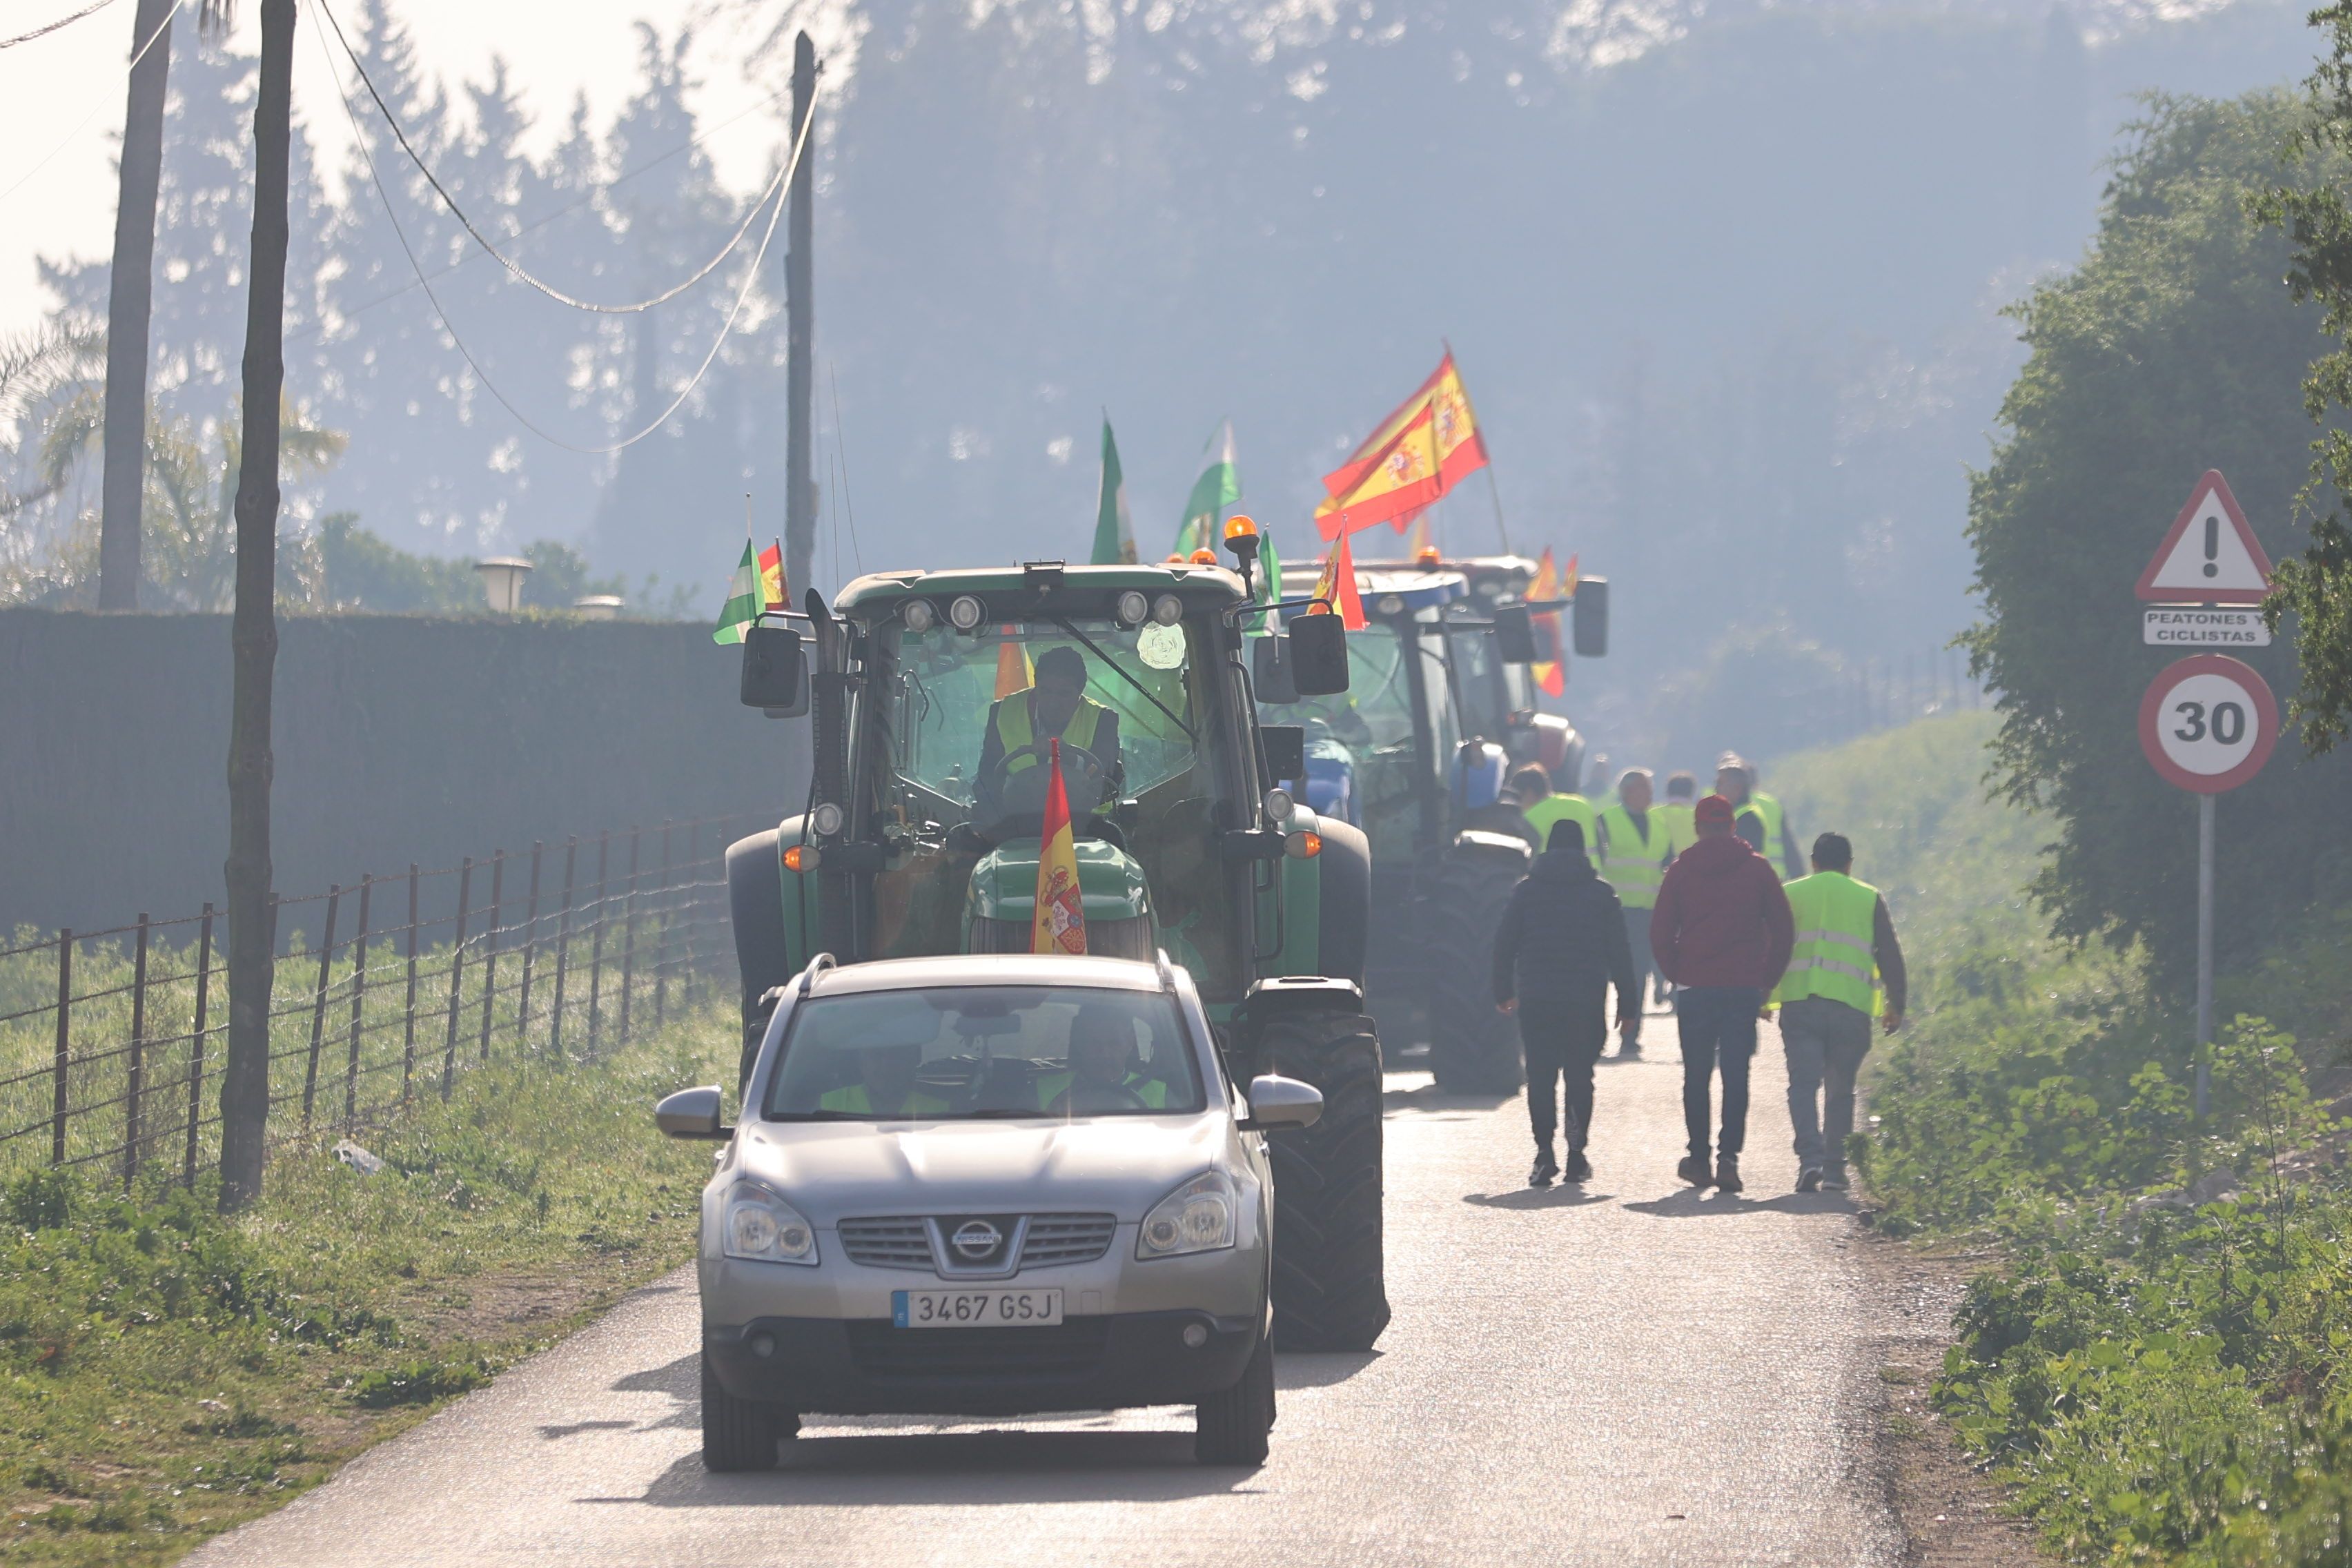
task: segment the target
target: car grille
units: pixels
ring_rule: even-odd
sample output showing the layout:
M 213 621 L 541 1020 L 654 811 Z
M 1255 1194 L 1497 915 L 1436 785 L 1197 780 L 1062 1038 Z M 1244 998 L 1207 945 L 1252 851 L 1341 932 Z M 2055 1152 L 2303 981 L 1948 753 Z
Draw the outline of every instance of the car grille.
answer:
M 852 1262 L 866 1267 L 933 1270 L 934 1260 L 925 1224 L 920 1218 L 844 1219 L 837 1229 L 845 1251 Z
M 921 1216 L 845 1219 L 836 1227 L 844 1250 L 851 1261 L 864 1267 L 934 1271 L 936 1264 L 925 1220 Z M 1029 1218 L 1018 1263 L 1022 1269 L 1090 1262 L 1104 1256 L 1116 1235 L 1117 1220 L 1112 1215 L 1043 1215 Z
M 1090 1262 L 1104 1256 L 1114 1237 L 1117 1222 L 1110 1215 L 1033 1215 L 1025 1232 L 1019 1262 L 1023 1268 Z
M 900 1330 L 885 1321 L 856 1321 L 845 1323 L 852 1359 L 860 1376 L 875 1381 L 993 1380 L 1083 1375 L 1096 1370 L 1105 1358 L 1109 1323 L 1106 1317 L 1071 1319 L 1059 1325 L 979 1329 Z

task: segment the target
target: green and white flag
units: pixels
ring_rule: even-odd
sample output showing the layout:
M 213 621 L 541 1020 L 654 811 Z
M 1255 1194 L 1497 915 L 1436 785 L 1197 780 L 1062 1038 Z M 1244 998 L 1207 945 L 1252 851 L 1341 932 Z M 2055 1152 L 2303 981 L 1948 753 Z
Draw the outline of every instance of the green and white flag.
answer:
M 1229 418 L 1213 434 L 1204 448 L 1204 466 L 1188 498 L 1176 547 L 1181 554 L 1218 545 L 1223 510 L 1240 500 L 1242 493 L 1235 463 L 1234 437 Z
M 1138 555 L 1121 468 L 1111 426 L 1106 414 L 1102 428 L 1101 462 L 1097 528 L 1090 560 L 1093 564 L 1135 564 Z
M 1271 606 L 1281 599 L 1281 562 L 1268 529 L 1261 527 L 1257 554 L 1258 572 L 1255 595 L 1256 604 Z M 1264 615 L 1248 618 L 1250 636 L 1276 635 L 1280 629 L 1280 611 L 1269 608 Z
M 747 631 L 758 619 L 765 605 L 754 546 L 747 537 L 742 557 L 730 585 L 729 595 L 721 610 L 712 640 L 719 645 L 743 643 Z

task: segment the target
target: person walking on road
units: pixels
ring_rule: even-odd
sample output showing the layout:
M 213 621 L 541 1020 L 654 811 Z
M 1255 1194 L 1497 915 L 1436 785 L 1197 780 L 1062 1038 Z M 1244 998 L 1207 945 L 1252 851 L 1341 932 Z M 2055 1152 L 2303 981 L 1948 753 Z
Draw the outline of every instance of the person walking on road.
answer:
M 1594 847 L 1597 839 L 1597 812 L 1587 799 L 1571 789 L 1564 792 L 1556 789 L 1547 770 L 1541 781 L 1542 794 L 1531 795 L 1514 786 L 1521 811 L 1548 849 L 1552 825 L 1563 820 L 1575 822 L 1580 829 L 1584 847 Z M 1524 777 L 1528 770 L 1522 768 L 1513 778 Z
M 1549 773 L 1538 763 L 1525 763 L 1513 772 L 1493 803 L 1465 811 L 1462 824 L 1465 828 L 1510 835 L 1527 843 L 1530 855 L 1540 855 L 1544 847 L 1541 836 L 1527 818 L 1524 805 L 1549 795 Z
M 1785 889 L 1795 928 L 1791 961 L 1774 991 L 1788 1071 L 1788 1099 L 1800 1171 L 1796 1191 L 1846 1190 L 1845 1148 L 1853 1128 L 1856 1076 L 1871 1044 L 1871 1019 L 1875 1012 L 1890 1035 L 1901 1029 L 1908 988 L 1904 960 L 1885 900 L 1876 889 L 1852 877 L 1852 844 L 1843 834 L 1822 833 L 1811 847 L 1811 875 L 1790 883 Z
M 1657 964 L 1678 987 L 1675 1003 L 1684 1068 L 1684 1106 L 1689 1150 L 1677 1173 L 1695 1187 L 1715 1186 L 1727 1194 L 1743 1190 L 1738 1164 L 1744 1144 L 1750 1066 L 1763 1000 L 1788 965 L 1795 937 L 1790 904 L 1774 868 L 1733 832 L 1733 805 L 1721 795 L 1708 795 L 1694 808 L 1698 841 L 1674 860 L 1660 886 L 1649 935 Z M 1709 1170 L 1712 1079 L 1719 1068 L 1723 1081 L 1722 1121 Z
M 1641 999 L 1618 897 L 1594 869 L 1585 852 L 1584 830 L 1575 821 L 1559 821 L 1550 827 L 1546 851 L 1513 891 L 1498 927 L 1493 962 L 1494 997 L 1499 1012 L 1516 1014 L 1524 1047 L 1528 1112 L 1537 1151 L 1528 1185 L 1548 1187 L 1563 1171 L 1554 1153 L 1558 1095 L 1564 1089 L 1567 1126 L 1566 1181 L 1580 1183 L 1592 1174 L 1586 1153 L 1593 1110 L 1593 1070 L 1607 1038 L 1605 1006 L 1608 987 L 1615 988 L 1620 1029 L 1639 1015 Z
M 1665 799 L 1653 809 L 1664 826 L 1668 836 L 1668 863 L 1696 841 L 1694 814 L 1697 795 L 1695 774 L 1679 770 L 1668 774 L 1664 788 Z M 1660 1005 L 1671 1004 L 1675 988 L 1664 973 L 1654 969 L 1654 1001 Z
M 1618 894 L 1634 967 L 1636 1000 L 1647 991 L 1652 966 L 1648 935 L 1657 889 L 1673 854 L 1668 828 L 1653 806 L 1654 779 L 1648 769 L 1627 769 L 1617 781 L 1617 801 L 1600 814 L 1600 871 Z M 1630 1023 L 1622 1026 L 1619 1057 L 1632 1060 L 1640 1057 L 1641 1017 L 1638 1006 Z
M 1737 834 L 1777 869 L 1785 880 L 1794 880 L 1806 874 L 1795 852 L 1795 829 L 1780 800 L 1756 787 L 1758 769 L 1738 753 L 1727 751 L 1718 759 L 1715 790 L 1733 805 Z

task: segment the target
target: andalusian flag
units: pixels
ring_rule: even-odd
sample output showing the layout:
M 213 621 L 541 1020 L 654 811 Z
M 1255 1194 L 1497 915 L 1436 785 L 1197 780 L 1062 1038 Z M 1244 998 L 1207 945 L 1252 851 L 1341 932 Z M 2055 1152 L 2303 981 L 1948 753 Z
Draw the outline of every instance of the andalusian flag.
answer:
M 1139 559 L 1124 484 L 1123 476 L 1111 426 L 1106 415 L 1102 427 L 1100 475 L 1097 527 L 1090 560 L 1093 564 L 1135 564 Z
M 761 574 L 752 542 L 748 538 L 712 637 L 715 644 L 741 644 L 749 628 L 755 624 L 766 605 Z
M 1073 830 L 1059 756 L 1059 739 L 1050 741 L 1047 790 L 1043 819 L 1033 930 L 1033 953 L 1084 955 L 1087 951 Z
M 1234 438 L 1231 420 L 1225 419 L 1204 446 L 1204 465 L 1186 501 L 1183 524 L 1180 529 L 1176 549 L 1183 554 L 1201 548 L 1215 548 L 1220 540 L 1220 528 L 1223 509 L 1238 500 L 1242 494 L 1236 465 Z
M 1539 653 L 1550 655 L 1530 666 L 1530 671 L 1538 687 L 1548 695 L 1557 698 L 1565 692 L 1565 657 L 1560 614 L 1556 610 L 1535 612 L 1530 618 Z M 1546 547 L 1539 560 L 1538 569 L 1528 593 L 1528 600 L 1538 603 L 1572 597 L 1578 558 L 1572 554 L 1569 568 L 1570 581 L 1565 592 L 1550 547 Z
M 1368 626 L 1356 581 L 1356 574 L 1348 533 L 1342 532 L 1337 537 L 1314 589 L 1312 596 L 1337 608 L 1346 630 L 1362 630 Z M 1330 613 L 1322 605 L 1310 607 L 1308 614 Z
M 1270 528 L 1260 531 L 1257 555 L 1257 572 L 1255 588 L 1255 602 L 1269 607 L 1281 598 L 1281 561 L 1271 537 Z M 1248 618 L 1248 634 L 1254 636 L 1274 635 L 1280 630 L 1280 612 L 1270 608 L 1263 615 Z
M 1445 493 L 1465 476 L 1487 465 L 1487 456 L 1473 409 L 1449 350 L 1435 371 L 1409 399 L 1392 411 L 1341 467 L 1324 477 L 1328 497 L 1316 510 L 1318 531 L 1328 540 L 1345 529 L 1351 531 L 1389 521 L 1402 530 L 1415 513 Z

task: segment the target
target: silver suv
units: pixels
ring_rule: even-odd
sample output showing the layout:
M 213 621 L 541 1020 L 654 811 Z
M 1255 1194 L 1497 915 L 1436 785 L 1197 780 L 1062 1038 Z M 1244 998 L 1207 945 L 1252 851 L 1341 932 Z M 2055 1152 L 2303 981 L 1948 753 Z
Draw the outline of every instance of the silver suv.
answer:
M 703 1462 L 713 1471 L 770 1468 L 803 1415 L 939 1413 L 997 1415 L 1194 1404 L 1197 1456 L 1204 1464 L 1260 1464 L 1276 1412 L 1269 1313 L 1272 1184 L 1263 1131 L 1313 1123 L 1322 1100 L 1312 1086 L 1270 1074 L 1253 1079 L 1245 1100 L 1228 1079 L 1191 976 L 1167 962 L 992 955 L 880 961 L 842 969 L 822 955 L 782 992 L 743 1089 L 740 1124 L 725 1127 L 719 1085 L 685 1089 L 662 1100 L 656 1120 L 669 1136 L 727 1141 L 702 1199 L 699 1253 Z

